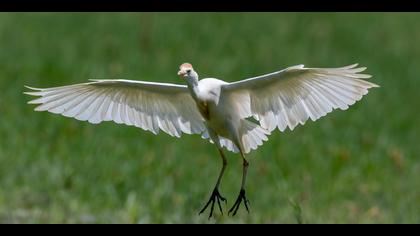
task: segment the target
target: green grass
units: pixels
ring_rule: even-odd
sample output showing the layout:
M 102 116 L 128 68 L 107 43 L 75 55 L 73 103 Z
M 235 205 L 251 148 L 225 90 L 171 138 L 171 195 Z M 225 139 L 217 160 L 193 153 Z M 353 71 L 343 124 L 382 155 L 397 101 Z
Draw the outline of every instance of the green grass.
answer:
M 208 223 L 420 223 L 419 107 L 420 14 L 412 13 L 259 13 L 204 13 L 102 14 L 0 13 L 0 223 Z M 95 125 L 44 112 L 33 112 L 34 106 L 26 104 L 30 98 L 22 93 L 25 85 L 47 87 L 83 82 L 92 77 L 119 78 L 182 83 L 176 75 L 179 64 L 190 61 L 202 76 L 234 81 L 303 63 L 309 67 L 337 67 L 359 62 L 373 75 L 372 81 L 380 85 L 347 111 L 338 110 L 316 121 L 283 133 L 276 131 L 264 145 L 249 155 L 250 165 L 246 192 L 252 204 L 249 215 L 242 206 L 236 217 L 217 216 L 210 221 L 198 212 L 209 197 L 221 165 L 216 148 L 196 135 L 176 139 L 164 134 L 155 135 L 136 128 L 107 122 Z M 229 164 L 221 185 L 221 192 L 228 200 L 228 206 L 232 205 L 239 191 L 242 162 L 237 154 L 228 153 Z

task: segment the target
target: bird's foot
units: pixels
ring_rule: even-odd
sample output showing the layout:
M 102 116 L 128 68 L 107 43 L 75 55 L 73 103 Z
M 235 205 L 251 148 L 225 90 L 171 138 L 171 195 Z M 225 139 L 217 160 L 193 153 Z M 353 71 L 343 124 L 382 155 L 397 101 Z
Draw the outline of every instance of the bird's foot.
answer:
M 206 210 L 210 203 L 211 203 L 211 206 L 209 218 L 211 218 L 212 217 L 215 203 L 217 201 L 219 208 L 219 209 L 223 216 L 223 213 L 220 201 L 224 201 L 226 204 L 227 202 L 226 198 L 222 197 L 219 192 L 218 189 L 219 188 L 215 188 L 212 193 L 211 197 L 210 198 L 206 204 L 203 208 L 199 213 L 200 214 L 202 213 Z
M 233 212 L 232 216 L 235 216 L 239 208 L 241 202 L 243 201 L 246 209 L 249 214 L 249 209 L 248 207 L 249 201 L 246 197 L 245 194 L 245 190 L 243 189 L 241 189 L 237 199 L 231 209 L 229 210 L 228 214 L 229 216 L 231 212 Z

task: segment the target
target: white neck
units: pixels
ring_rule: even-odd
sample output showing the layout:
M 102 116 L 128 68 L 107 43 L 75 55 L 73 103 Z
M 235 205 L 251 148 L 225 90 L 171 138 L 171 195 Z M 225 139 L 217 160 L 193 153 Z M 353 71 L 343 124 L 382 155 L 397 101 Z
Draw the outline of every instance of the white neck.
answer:
M 186 77 L 186 79 L 187 85 L 189 89 L 194 100 L 197 100 L 199 91 L 198 82 L 198 74 L 196 72 L 192 72 L 190 76 Z

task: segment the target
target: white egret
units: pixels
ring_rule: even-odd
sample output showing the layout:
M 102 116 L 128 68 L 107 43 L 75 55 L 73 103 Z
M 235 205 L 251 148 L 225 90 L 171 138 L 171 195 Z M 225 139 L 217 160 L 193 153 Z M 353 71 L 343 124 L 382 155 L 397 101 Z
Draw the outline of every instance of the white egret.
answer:
M 138 127 L 156 134 L 161 130 L 172 136 L 180 137 L 182 133 L 191 134 L 198 134 L 215 144 L 220 154 L 223 164 L 211 197 L 200 212 L 200 214 L 211 204 L 210 216 L 211 218 L 216 200 L 222 214 L 221 201 L 227 200 L 219 194 L 219 187 L 227 162 L 222 149 L 224 147 L 231 152 L 239 152 L 243 161 L 243 176 L 239 194 L 234 204 L 228 212 L 235 215 L 242 201 L 248 212 L 248 201 L 245 195 L 245 186 L 248 164 L 245 155 L 268 140 L 268 135 L 276 128 L 283 132 L 287 127 L 292 130 L 299 124 L 303 124 L 309 119 L 314 121 L 337 108 L 345 110 L 368 93 L 368 89 L 379 86 L 366 80 L 370 75 L 359 73 L 367 69 L 363 67 L 357 68 L 357 64 L 339 68 L 306 68 L 302 65 L 294 66 L 272 73 L 231 83 L 213 78 L 200 79 L 190 63 L 182 63 L 178 75 L 186 81 L 186 85 L 125 80 L 95 80 L 91 82 L 51 88 L 27 88 L 34 90 L 25 94 L 41 97 L 28 102 L 32 104 L 39 104 L 34 110 L 39 111 L 48 111 L 96 124 L 106 120 Z

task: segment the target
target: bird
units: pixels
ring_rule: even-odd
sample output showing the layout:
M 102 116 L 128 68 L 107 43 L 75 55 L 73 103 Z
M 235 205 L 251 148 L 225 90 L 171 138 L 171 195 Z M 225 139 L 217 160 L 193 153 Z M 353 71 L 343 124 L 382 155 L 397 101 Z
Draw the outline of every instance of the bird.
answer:
M 242 202 L 249 213 L 249 201 L 246 196 L 245 185 L 249 163 L 245 155 L 261 146 L 273 131 L 277 129 L 282 132 L 288 128 L 292 130 L 299 124 L 304 125 L 309 119 L 314 121 L 337 109 L 345 110 L 368 93 L 369 89 L 380 86 L 366 80 L 373 76 L 362 73 L 367 67 L 360 67 L 356 64 L 337 68 L 307 68 L 303 65 L 292 66 L 278 71 L 234 82 L 227 82 L 214 78 L 201 79 L 190 63 L 182 63 L 177 74 L 182 79 L 184 84 L 178 84 L 118 79 L 92 79 L 88 82 L 64 86 L 45 88 L 25 87 L 31 91 L 23 92 L 28 95 L 37 96 L 37 98 L 29 101 L 28 104 L 36 104 L 35 111 L 46 111 L 94 124 L 107 121 L 133 126 L 157 134 L 161 131 L 178 138 L 183 134 L 197 134 L 215 145 L 220 155 L 222 166 L 215 185 L 209 199 L 199 213 L 203 213 L 211 204 L 209 218 L 213 216 L 214 207 L 216 202 L 222 215 L 223 213 L 221 202 L 228 202 L 220 193 L 219 188 L 227 163 L 223 148 L 235 153 L 239 153 L 242 159 L 242 180 L 238 195 L 227 215 L 235 216 Z

